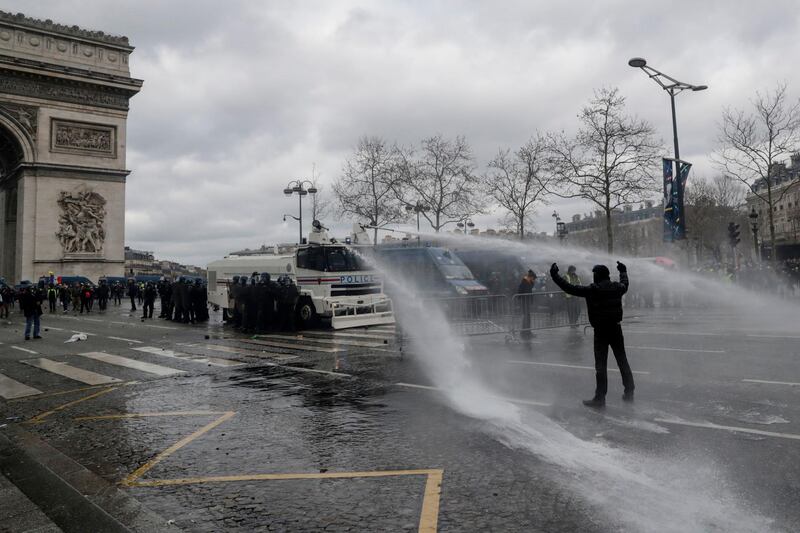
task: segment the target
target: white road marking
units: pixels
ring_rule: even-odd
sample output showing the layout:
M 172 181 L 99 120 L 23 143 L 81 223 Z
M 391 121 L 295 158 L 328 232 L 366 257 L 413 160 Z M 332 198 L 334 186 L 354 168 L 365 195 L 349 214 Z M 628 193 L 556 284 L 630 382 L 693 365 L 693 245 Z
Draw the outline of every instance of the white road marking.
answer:
M 107 338 L 114 340 L 118 340 L 120 341 L 138 344 L 143 344 L 143 342 L 142 341 L 124 338 L 117 337 L 113 336 L 108 336 Z
M 667 331 L 655 329 L 647 330 L 649 329 L 626 329 L 622 330 L 624 334 L 650 334 L 675 335 L 675 331 Z M 692 336 L 730 336 L 730 334 L 722 333 L 694 332 L 687 332 L 681 331 L 679 335 L 683 336 L 687 335 Z
M 225 367 L 240 366 L 246 364 L 241 362 L 209 357 L 199 357 L 171 350 L 163 349 L 156 347 L 136 347 L 132 349 L 152 354 L 179 359 L 185 361 L 201 364 L 209 364 L 215 366 Z
M 330 348 L 315 346 L 291 344 L 273 341 L 266 341 L 255 339 L 243 339 L 243 342 L 267 346 L 277 348 L 284 348 L 289 349 L 313 351 L 327 353 L 337 353 L 347 351 L 343 348 Z
M 800 435 L 796 434 L 773 432 L 755 429 L 741 427 L 720 425 L 708 422 L 692 422 L 675 419 L 655 418 L 656 422 L 702 428 L 722 430 L 732 432 L 745 433 L 765 436 L 795 440 L 800 440 Z
M 11 348 L 20 351 L 31 354 L 37 355 L 39 353 L 38 352 L 17 346 L 12 345 Z
M 58 331 L 65 331 L 64 329 L 56 327 L 50 326 L 43 326 L 43 329 Z
M 278 367 L 289 370 L 300 372 L 312 373 L 328 375 L 336 377 L 345 377 L 350 378 L 354 377 L 353 375 L 344 373 L 323 370 L 291 366 L 268 362 L 264 364 L 268 365 L 266 366 Z
M 792 335 L 785 335 L 751 334 L 747 334 L 746 337 L 763 338 L 771 338 L 794 339 L 800 339 L 800 336 Z
M 71 330 L 69 331 L 73 333 L 84 334 L 88 336 L 96 336 L 96 334 L 94 333 L 89 333 L 84 331 L 72 330 Z
M 489 395 L 490 398 L 493 398 L 519 404 L 547 407 L 551 406 L 551 404 L 532 400 L 523 399 L 500 396 Z M 439 387 L 414 384 L 402 382 L 398 382 L 393 385 L 404 387 L 436 391 L 442 391 L 445 390 Z
M 112 321 L 109 323 L 113 324 L 129 326 L 137 326 L 137 324 L 129 322 Z
M 71 366 L 65 363 L 51 360 L 44 358 L 35 359 L 20 361 L 25 364 L 90 385 L 98 385 L 108 383 L 120 382 L 122 380 Z
M 263 351 L 251 350 L 220 345 L 210 344 L 192 344 L 187 346 L 204 348 L 209 350 L 261 358 L 272 358 L 287 361 L 297 359 L 297 355 L 290 354 L 274 353 Z
M 800 383 L 791 382 L 775 381 L 764 380 L 754 379 L 743 379 L 740 381 L 752 383 L 769 384 L 783 385 L 796 386 L 800 386 Z
M 86 317 L 88 318 L 83 318 L 81 319 L 85 321 L 96 322 L 104 322 L 103 320 L 90 318 Z
M 588 370 L 594 371 L 595 367 L 585 366 L 556 363 L 542 362 L 526 361 L 510 360 L 505 363 L 514 364 L 536 365 L 558 367 Z M 651 373 L 647 371 L 640 371 L 632 370 L 633 374 L 649 375 Z M 607 371 L 619 372 L 619 369 L 608 367 Z
M 184 358 L 188 357 L 188 354 L 173 351 L 173 350 L 164 349 L 156 347 L 149 346 L 147 347 L 136 347 L 131 349 L 143 352 L 158 355 L 175 358 Z
M 141 324 L 147 327 L 149 327 L 161 329 L 173 330 L 177 330 L 179 328 L 164 326 L 162 326 L 150 324 L 144 323 L 146 324 Z
M 340 338 L 338 337 L 370 340 L 390 340 L 394 338 L 395 334 L 393 333 L 380 334 L 379 332 L 369 333 L 355 333 L 346 331 L 339 330 L 335 331 L 329 332 L 318 331 L 304 331 L 301 335 L 308 336 L 318 336 L 326 338 Z
M 316 343 L 320 344 L 337 345 L 363 347 L 368 347 L 372 348 L 385 346 L 383 343 L 369 342 L 361 342 L 353 340 L 343 340 L 327 338 L 311 337 L 307 337 L 303 335 L 292 336 L 284 335 L 259 335 L 259 338 L 268 339 L 289 340 L 294 341 Z
M 154 364 L 102 352 L 90 352 L 79 354 L 81 356 L 113 365 L 125 367 L 160 376 L 165 376 L 185 373 L 185 371 Z
M 626 348 L 645 350 L 672 351 L 676 352 L 697 353 L 727 353 L 723 350 L 714 350 L 692 349 L 684 349 L 674 348 L 660 347 L 638 346 L 629 346 Z
M 4 375 L 0 374 L 0 397 L 7 399 L 11 399 L 42 394 L 39 390 L 28 386 Z

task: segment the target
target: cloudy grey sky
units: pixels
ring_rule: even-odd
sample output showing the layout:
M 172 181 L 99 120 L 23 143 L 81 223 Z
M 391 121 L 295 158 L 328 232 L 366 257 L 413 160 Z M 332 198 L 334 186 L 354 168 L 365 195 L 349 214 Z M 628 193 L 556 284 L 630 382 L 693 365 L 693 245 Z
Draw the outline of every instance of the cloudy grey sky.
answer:
M 314 165 L 327 194 L 360 135 L 376 135 L 408 145 L 430 135 L 467 136 L 481 169 L 500 147 L 518 147 L 539 130 L 575 130 L 577 111 L 600 86 L 618 86 L 627 98 L 629 111 L 651 121 L 672 151 L 668 96 L 641 72 L 626 66 L 630 56 L 645 56 L 651 65 L 685 82 L 710 85 L 708 92 L 680 94 L 677 102 L 682 158 L 694 162 L 696 175 L 710 176 L 715 171 L 707 158 L 715 147 L 716 127 L 723 106 L 745 107 L 755 92 L 785 81 L 793 98 L 800 94 L 798 5 L 794 2 L 696 1 L 651 2 L 633 1 L 402 1 L 132 0 L 4 0 L 1 9 L 128 36 L 136 49 L 131 60 L 132 76 L 146 80 L 142 92 L 132 100 L 128 126 L 128 166 L 132 171 L 127 184 L 126 238 L 128 245 L 155 251 L 158 256 L 201 265 L 236 248 L 296 239 L 296 222 L 282 223 L 281 214 L 297 212 L 297 196 L 287 200 L 281 192 L 291 178 L 310 178 Z M 565 218 L 590 208 L 562 200 L 540 209 L 535 230 L 552 232 L 554 207 Z M 496 226 L 500 212 L 475 219 L 479 227 Z

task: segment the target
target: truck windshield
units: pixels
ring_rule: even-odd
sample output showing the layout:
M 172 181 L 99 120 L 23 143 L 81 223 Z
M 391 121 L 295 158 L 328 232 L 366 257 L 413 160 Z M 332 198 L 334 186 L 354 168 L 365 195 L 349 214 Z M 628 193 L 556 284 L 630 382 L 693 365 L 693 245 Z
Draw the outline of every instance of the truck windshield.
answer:
M 431 250 L 431 254 L 446 279 L 451 280 L 473 280 L 474 276 L 459 258 L 447 250 Z
M 326 255 L 327 271 L 332 272 L 355 271 L 365 270 L 366 268 L 361 259 L 353 252 L 347 248 L 343 247 L 326 247 Z

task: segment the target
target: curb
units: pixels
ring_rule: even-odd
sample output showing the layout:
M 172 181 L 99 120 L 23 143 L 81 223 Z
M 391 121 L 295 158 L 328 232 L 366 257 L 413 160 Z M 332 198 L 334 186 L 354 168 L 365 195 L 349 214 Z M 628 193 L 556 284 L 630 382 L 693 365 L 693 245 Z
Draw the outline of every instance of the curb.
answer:
M 141 505 L 138 501 L 122 492 L 119 488 L 95 474 L 18 425 L 10 425 L 0 431 L 0 472 L 66 533 L 91 531 L 151 533 L 180 530 L 164 519 Z

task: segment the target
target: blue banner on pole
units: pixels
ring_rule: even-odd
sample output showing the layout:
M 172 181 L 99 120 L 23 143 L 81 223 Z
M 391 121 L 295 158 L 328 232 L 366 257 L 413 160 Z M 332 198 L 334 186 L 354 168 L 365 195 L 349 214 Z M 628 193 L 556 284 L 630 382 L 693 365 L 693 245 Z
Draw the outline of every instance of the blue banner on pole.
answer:
M 673 159 L 662 158 L 663 174 L 663 184 L 664 198 L 663 202 L 664 212 L 664 218 L 663 241 L 668 242 L 685 239 L 686 233 L 686 225 L 684 207 L 684 191 L 689 172 L 692 164 L 677 160 L 677 177 L 673 171 Z

